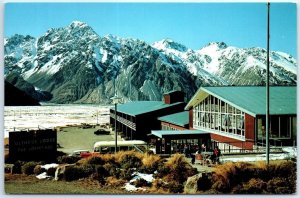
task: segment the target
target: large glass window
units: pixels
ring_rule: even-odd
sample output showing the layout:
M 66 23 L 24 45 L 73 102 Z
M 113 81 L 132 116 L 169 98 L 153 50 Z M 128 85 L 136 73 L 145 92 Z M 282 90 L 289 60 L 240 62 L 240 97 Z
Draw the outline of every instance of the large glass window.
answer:
M 210 129 L 221 132 L 235 135 L 244 136 L 245 129 L 244 128 L 244 112 L 221 100 L 213 96 L 208 95 L 204 100 L 194 107 L 195 110 L 198 117 L 194 122 L 194 126 L 200 128 L 205 128 Z
M 286 116 L 281 115 L 283 116 L 270 116 L 270 131 L 269 129 L 270 138 L 275 138 L 273 139 L 282 138 L 290 138 L 291 136 L 292 129 L 293 123 L 293 118 L 295 118 L 296 117 Z M 266 134 L 265 135 L 266 129 L 266 120 L 265 116 L 264 116 L 257 118 L 257 126 L 258 138 L 260 139 L 265 138 Z

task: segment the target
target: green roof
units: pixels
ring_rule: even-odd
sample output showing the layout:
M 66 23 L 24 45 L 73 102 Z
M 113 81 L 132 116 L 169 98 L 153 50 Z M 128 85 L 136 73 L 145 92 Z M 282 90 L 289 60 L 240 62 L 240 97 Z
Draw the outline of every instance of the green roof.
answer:
M 133 116 L 134 116 L 147 113 L 166 108 L 173 106 L 175 106 L 179 104 L 183 104 L 183 102 L 179 102 L 170 104 L 165 104 L 164 102 L 160 101 L 133 101 L 135 102 L 130 102 L 123 104 L 118 104 L 117 107 L 117 111 L 123 113 Z M 113 109 L 114 109 L 114 107 L 110 108 Z
M 187 110 L 194 106 L 200 102 L 210 94 L 249 114 L 253 116 L 266 114 L 266 88 L 262 86 L 230 86 L 226 87 L 201 87 L 193 97 L 190 101 L 185 108 Z M 277 115 L 296 114 L 296 86 L 270 86 L 270 115 Z
M 184 127 L 185 125 L 189 124 L 189 113 L 188 111 L 184 111 L 182 112 L 181 112 L 173 114 L 167 115 L 168 116 L 159 117 L 158 120 L 163 121 L 174 124 L 180 126 Z
M 170 136 L 187 135 L 194 135 L 209 134 L 209 132 L 202 131 L 198 130 L 153 130 L 152 129 L 151 134 L 156 136 L 160 138 L 162 138 L 166 136 Z

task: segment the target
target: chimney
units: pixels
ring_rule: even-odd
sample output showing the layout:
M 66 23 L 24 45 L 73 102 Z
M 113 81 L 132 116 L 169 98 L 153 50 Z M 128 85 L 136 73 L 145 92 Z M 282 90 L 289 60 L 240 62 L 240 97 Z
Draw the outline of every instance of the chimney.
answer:
M 168 92 L 164 94 L 164 103 L 167 104 L 172 104 L 178 102 L 184 102 L 184 92 L 180 91 L 170 91 L 172 92 Z

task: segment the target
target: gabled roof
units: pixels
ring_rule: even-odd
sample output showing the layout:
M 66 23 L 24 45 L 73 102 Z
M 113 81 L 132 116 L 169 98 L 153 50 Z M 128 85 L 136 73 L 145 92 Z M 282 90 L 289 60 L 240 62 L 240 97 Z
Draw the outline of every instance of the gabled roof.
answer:
M 176 113 L 165 116 L 159 117 L 158 120 L 163 121 L 174 124 L 180 126 L 184 127 L 185 126 L 189 124 L 189 113 L 188 111 L 184 111 L 182 112 Z
M 249 114 L 253 116 L 266 114 L 266 88 L 263 86 L 227 86 L 223 87 L 201 87 L 196 93 L 186 106 L 184 110 L 188 110 L 192 107 L 196 105 L 203 100 L 209 95 L 212 95 Z M 272 115 L 297 114 L 296 105 L 296 86 L 271 86 L 270 89 L 270 114 Z
M 173 106 L 175 106 L 179 104 L 183 104 L 183 102 L 179 102 L 170 104 L 165 104 L 164 102 L 160 101 L 133 101 L 135 102 L 130 102 L 123 104 L 118 104 L 117 107 L 117 111 L 123 113 L 133 116 L 134 116 L 147 113 L 166 108 Z M 114 107 L 110 108 L 113 109 L 114 109 Z

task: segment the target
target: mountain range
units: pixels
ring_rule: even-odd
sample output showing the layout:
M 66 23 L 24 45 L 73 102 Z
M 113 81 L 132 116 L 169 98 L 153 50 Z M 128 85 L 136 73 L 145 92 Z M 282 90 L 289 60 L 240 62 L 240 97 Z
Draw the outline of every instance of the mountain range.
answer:
M 40 101 L 48 101 L 56 103 L 99 103 L 106 104 L 111 102 L 110 98 L 114 95 L 114 86 L 117 93 L 124 101 L 145 100 L 162 100 L 162 93 L 174 90 L 183 90 L 186 95 L 186 100 L 190 99 L 200 86 L 235 85 L 264 85 L 266 73 L 266 59 L 267 53 L 265 49 L 256 47 L 250 48 L 241 48 L 230 46 L 223 42 L 212 42 L 198 50 L 193 50 L 170 39 L 166 39 L 150 44 L 138 39 L 117 37 L 112 35 L 100 36 L 85 22 L 75 21 L 66 27 L 49 29 L 45 34 L 37 38 L 17 34 L 4 39 L 4 52 L 5 80 Z M 295 58 L 284 52 L 270 51 L 270 85 L 296 85 L 297 75 L 297 64 Z

